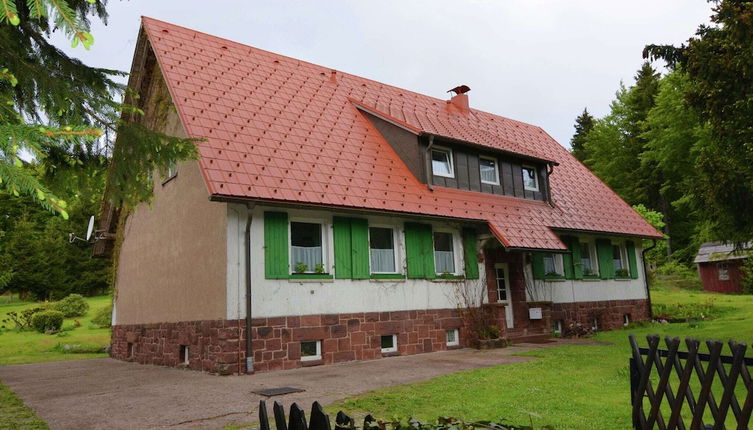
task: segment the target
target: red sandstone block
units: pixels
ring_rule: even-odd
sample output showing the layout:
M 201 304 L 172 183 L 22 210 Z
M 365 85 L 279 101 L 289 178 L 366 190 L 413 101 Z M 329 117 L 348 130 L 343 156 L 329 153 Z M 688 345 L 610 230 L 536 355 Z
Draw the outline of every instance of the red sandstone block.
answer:
M 300 343 L 296 342 L 292 342 L 287 344 L 288 358 L 291 360 L 296 360 L 300 359 Z
M 238 337 L 238 331 L 239 331 L 237 327 L 229 327 L 227 328 L 223 328 L 218 330 L 218 339 L 222 340 L 223 339 L 237 339 Z
M 369 332 L 373 333 L 375 331 L 376 323 L 374 322 L 369 322 L 367 323 L 362 323 L 360 329 L 361 327 L 361 331 L 365 332 Z
M 361 323 L 359 319 L 355 318 L 349 318 L 351 319 L 347 319 L 347 325 L 349 332 L 358 331 L 360 328 Z
M 321 326 L 321 320 L 320 315 L 307 315 L 305 316 L 301 316 L 300 318 L 301 326 L 304 327 L 308 327 Z
M 379 313 L 370 312 L 364 314 L 364 321 L 367 322 L 376 322 L 380 320 L 379 315 Z
M 273 335 L 273 330 L 271 327 L 265 326 L 257 328 L 257 337 L 263 339 L 267 339 L 272 337 Z
M 383 322 L 388 321 L 390 321 L 390 312 L 380 312 L 379 315 L 379 321 Z
M 393 311 L 395 312 L 390 312 L 390 320 L 396 321 L 399 320 L 404 320 L 409 319 L 410 315 L 409 311 Z
M 267 319 L 267 325 L 270 326 L 276 327 L 285 326 L 287 318 L 285 317 L 271 317 Z
M 336 325 L 329 327 L 330 329 L 330 336 L 334 338 L 339 338 L 346 337 L 347 335 L 347 327 L 344 325 Z
M 408 343 L 413 344 L 418 343 L 418 338 L 419 340 L 418 333 L 414 331 L 410 332 L 408 332 Z
M 338 341 L 337 345 L 338 351 L 352 350 L 351 349 L 351 344 L 349 338 L 339 338 Z
M 292 338 L 295 341 L 303 341 L 318 340 L 325 339 L 329 337 L 329 333 L 326 327 L 301 327 L 293 329 Z
M 376 332 L 381 335 L 382 334 L 397 334 L 403 331 L 402 323 L 398 321 L 380 321 L 377 325 Z
M 353 351 L 349 350 L 348 351 L 344 351 L 334 352 L 332 361 L 335 362 L 340 362 L 351 361 L 355 360 L 355 354 Z
M 293 369 L 299 367 L 299 363 L 295 361 L 288 360 L 284 360 L 286 361 L 283 361 L 283 369 L 287 370 L 289 369 Z
M 364 349 L 363 352 L 363 360 L 371 360 L 376 358 L 377 356 L 377 350 L 373 349 Z M 378 355 L 381 356 L 381 354 Z
M 271 351 L 263 351 L 262 356 L 262 361 L 268 361 L 273 359 L 273 352 Z
M 270 339 L 265 342 L 265 349 L 270 350 L 281 350 L 282 348 L 282 343 L 281 339 L 277 338 L 278 339 Z
M 282 359 L 286 358 L 288 352 L 279 350 L 278 351 L 274 351 L 273 355 L 274 359 Z
M 433 349 L 433 345 L 431 339 L 424 339 L 423 343 L 424 347 L 423 348 L 424 352 L 431 352 L 435 349 Z
M 284 329 L 280 329 L 280 338 L 282 342 L 286 343 L 292 340 L 292 333 L 290 329 L 288 329 L 282 328 Z
M 266 318 L 252 318 L 252 327 L 268 326 Z
M 425 338 L 429 336 L 429 334 L 430 330 L 428 325 L 418 325 L 417 328 L 418 337 L 421 338 Z
M 300 317 L 296 316 L 289 316 L 291 317 L 286 317 L 286 323 L 287 327 L 291 328 L 300 327 L 301 323 L 300 321 Z
M 356 345 L 362 345 L 366 344 L 366 334 L 363 332 L 355 332 L 350 334 L 350 338 L 351 344 Z
M 327 326 L 334 325 L 339 323 L 339 315 L 335 314 L 328 314 L 326 315 L 322 315 L 321 318 L 321 325 Z
M 324 339 L 322 346 L 322 352 L 333 352 L 338 350 L 338 343 L 337 339 Z

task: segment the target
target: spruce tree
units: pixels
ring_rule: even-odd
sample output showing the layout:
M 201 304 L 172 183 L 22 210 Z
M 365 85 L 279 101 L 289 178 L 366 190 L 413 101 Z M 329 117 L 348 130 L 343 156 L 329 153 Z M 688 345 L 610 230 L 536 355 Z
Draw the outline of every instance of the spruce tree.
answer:
M 575 127 L 575 132 L 571 140 L 571 151 L 572 155 L 582 162 L 585 162 L 588 158 L 588 154 L 585 147 L 586 137 L 593 128 L 594 124 L 594 117 L 584 108 L 583 113 L 576 118 Z

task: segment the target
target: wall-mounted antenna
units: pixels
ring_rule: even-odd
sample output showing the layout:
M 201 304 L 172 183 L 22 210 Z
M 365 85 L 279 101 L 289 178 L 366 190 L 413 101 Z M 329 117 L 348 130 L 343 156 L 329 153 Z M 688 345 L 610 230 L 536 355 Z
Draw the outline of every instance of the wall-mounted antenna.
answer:
M 88 223 L 85 239 L 77 236 L 74 232 L 69 233 L 69 243 L 73 243 L 76 241 L 80 241 L 89 243 L 93 243 L 105 237 L 98 230 L 95 235 L 94 226 L 94 216 L 91 216 Z M 94 234 L 93 241 L 92 239 L 93 233 Z

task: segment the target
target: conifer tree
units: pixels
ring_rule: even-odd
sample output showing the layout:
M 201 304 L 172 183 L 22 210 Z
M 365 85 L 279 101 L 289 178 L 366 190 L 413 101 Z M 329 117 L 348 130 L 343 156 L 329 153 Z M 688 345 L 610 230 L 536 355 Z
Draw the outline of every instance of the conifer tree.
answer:
M 579 160 L 584 163 L 588 158 L 588 154 L 585 147 L 586 137 L 593 128 L 595 119 L 587 110 L 585 107 L 582 114 L 576 118 L 575 128 L 575 132 L 571 140 L 571 153 Z

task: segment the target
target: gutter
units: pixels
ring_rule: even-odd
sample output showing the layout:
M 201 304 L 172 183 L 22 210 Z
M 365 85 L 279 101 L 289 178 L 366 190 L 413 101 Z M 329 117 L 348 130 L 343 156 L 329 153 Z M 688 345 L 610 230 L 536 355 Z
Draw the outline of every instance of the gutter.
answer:
M 251 278 L 251 249 L 250 232 L 252 220 L 252 215 L 253 203 L 247 203 L 247 216 L 244 239 L 245 243 L 245 278 L 246 308 L 246 346 L 245 350 L 246 356 L 246 373 L 253 373 L 254 371 L 252 340 L 252 301 Z
M 652 244 L 650 247 L 642 249 L 642 262 L 644 273 L 644 281 L 646 293 L 647 302 L 648 306 L 649 317 L 653 320 L 653 315 L 651 299 L 650 291 L 649 287 L 648 274 L 645 256 L 647 252 L 653 249 L 657 246 L 657 240 L 652 238 Z

